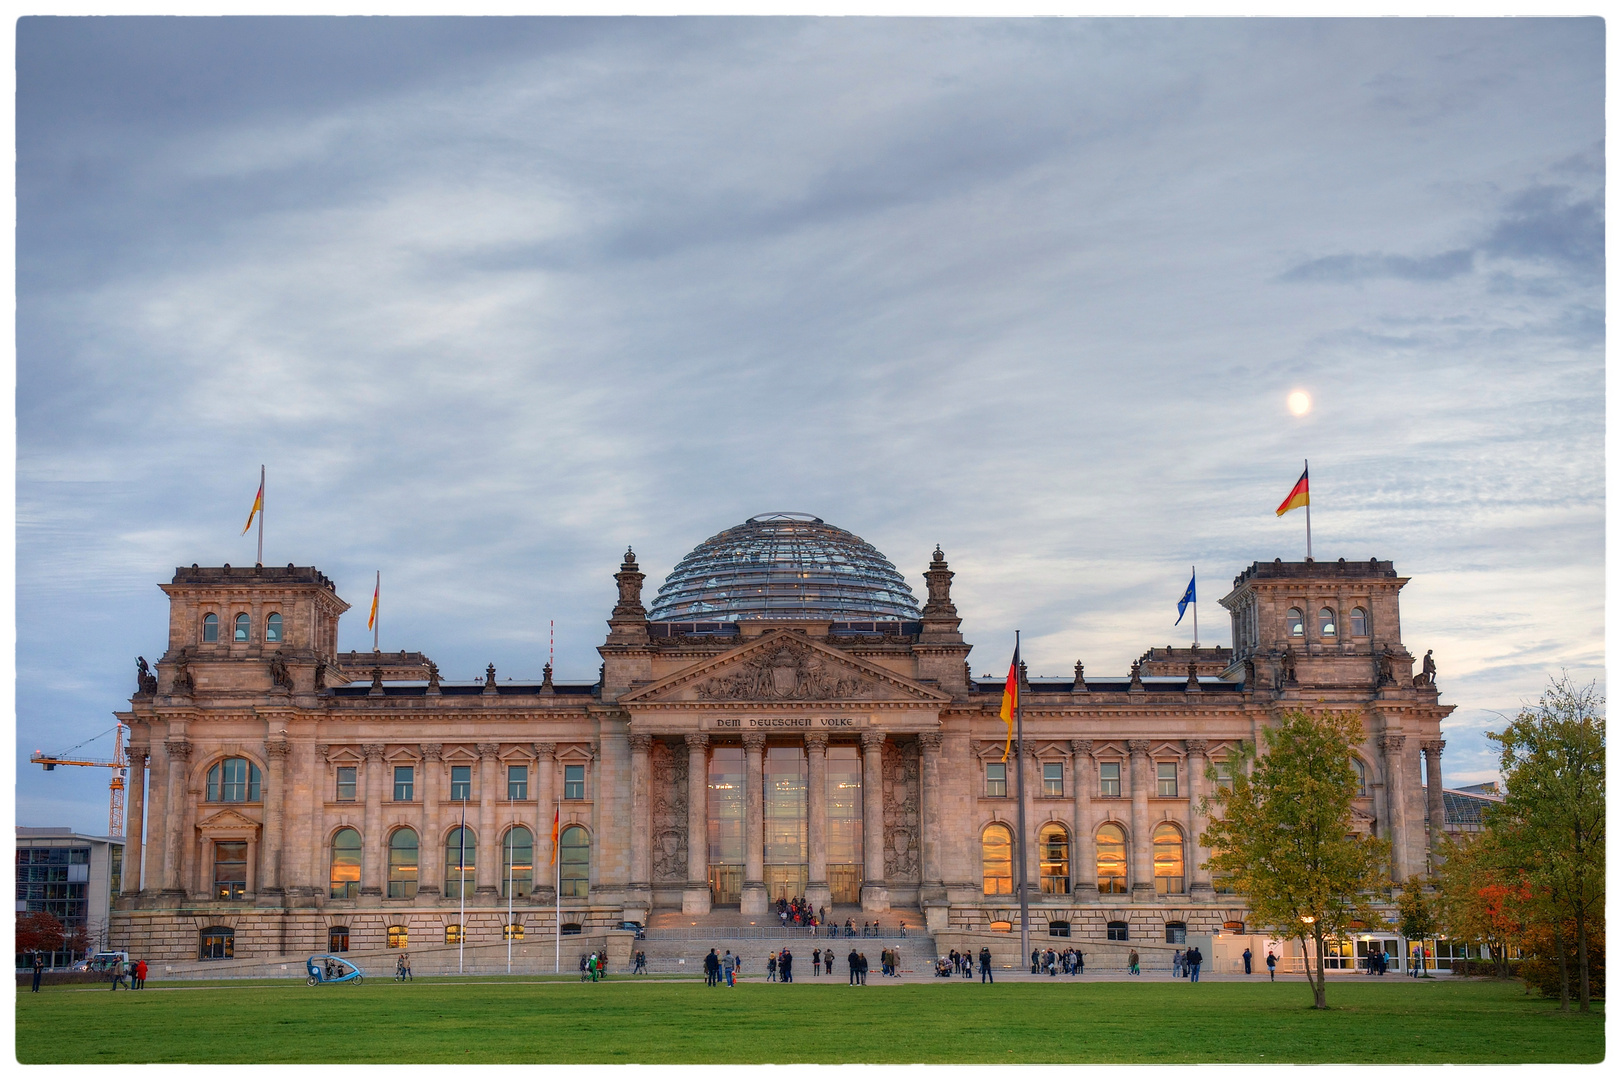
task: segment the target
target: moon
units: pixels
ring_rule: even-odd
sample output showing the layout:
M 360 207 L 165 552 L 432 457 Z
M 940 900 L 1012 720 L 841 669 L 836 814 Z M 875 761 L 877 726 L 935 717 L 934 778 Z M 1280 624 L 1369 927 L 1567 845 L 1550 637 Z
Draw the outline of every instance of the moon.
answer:
M 1288 394 L 1287 403 L 1290 412 L 1296 416 L 1304 416 L 1310 411 L 1312 404 L 1310 396 L 1305 391 L 1297 390 Z

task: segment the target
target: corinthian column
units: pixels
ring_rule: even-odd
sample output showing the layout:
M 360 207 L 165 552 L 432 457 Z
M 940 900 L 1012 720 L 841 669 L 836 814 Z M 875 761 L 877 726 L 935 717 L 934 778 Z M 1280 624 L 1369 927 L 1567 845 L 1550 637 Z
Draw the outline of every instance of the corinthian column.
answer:
M 883 731 L 866 730 L 861 737 L 863 782 L 862 789 L 864 880 L 861 892 L 862 909 L 866 912 L 888 911 L 889 904 L 884 869 L 882 750 L 885 739 Z
M 709 737 L 702 733 L 692 733 L 685 736 L 689 756 L 686 841 L 687 849 L 687 879 L 683 893 L 682 909 L 684 914 L 707 914 L 711 907 L 711 895 L 708 882 L 707 799 L 707 749 Z
M 1443 786 L 1441 766 L 1441 757 L 1445 744 L 1445 739 L 1424 740 L 1420 745 L 1425 762 L 1429 849 L 1434 862 L 1439 865 L 1439 849 L 1445 829 Z
M 1213 899 L 1214 894 L 1207 869 L 1204 865 L 1210 853 L 1200 842 L 1207 818 L 1198 810 L 1205 780 L 1207 740 L 1191 739 L 1186 741 L 1189 797 L 1187 850 L 1190 856 L 1190 865 L 1186 867 L 1189 892 L 1204 900 Z
M 807 759 L 807 837 L 808 883 L 805 896 L 814 911 L 829 904 L 831 897 L 827 874 L 826 755 L 828 740 L 826 734 L 815 733 L 804 736 Z
M 1405 740 L 1405 735 L 1385 733 L 1379 737 L 1378 743 L 1383 759 L 1383 769 L 1386 781 L 1386 799 L 1390 821 L 1393 863 L 1393 875 L 1398 882 L 1405 882 L 1413 872 L 1407 852 L 1408 828 L 1406 808 L 1407 792 L 1402 758 Z
M 442 778 L 442 744 L 421 744 L 420 749 L 422 757 L 417 769 L 416 792 L 422 803 L 421 825 L 419 839 L 418 889 L 417 898 L 419 906 L 433 906 L 441 900 L 443 876 L 441 862 L 443 856 L 444 838 L 439 831 L 438 797 L 439 783 Z
M 943 890 L 941 829 L 940 754 L 944 739 L 944 735 L 937 731 L 919 734 L 920 756 L 920 775 L 922 810 L 920 817 L 922 858 L 922 881 L 924 889 Z
M 361 749 L 365 759 L 365 792 L 361 887 L 360 892 L 363 897 L 382 897 L 384 876 L 382 867 L 382 854 L 385 849 L 386 839 L 382 834 L 382 806 L 385 790 L 384 744 L 363 744 Z
M 559 808 L 555 801 L 554 773 L 556 745 L 549 742 L 538 742 L 532 745 L 536 758 L 536 821 L 534 833 L 534 863 L 535 883 L 532 895 L 538 902 L 549 903 L 555 901 L 557 867 L 554 861 L 552 827 L 560 818 Z
M 646 893 L 649 903 L 651 886 L 650 839 L 651 829 L 650 806 L 650 750 L 653 737 L 644 733 L 633 733 L 627 736 L 631 752 L 630 861 L 629 889 L 636 894 Z
M 163 823 L 164 840 L 162 886 L 165 893 L 179 893 L 183 891 L 181 876 L 184 837 L 183 826 L 187 814 L 183 805 L 191 745 L 185 738 L 165 739 L 168 762 L 166 781 L 166 799 L 167 815 Z
M 1089 740 L 1071 740 L 1075 840 L 1072 870 L 1072 888 L 1076 900 L 1080 902 L 1098 902 L 1099 896 L 1096 881 L 1096 829 L 1093 821 L 1091 792 L 1097 773 L 1092 755 L 1093 743 Z
M 766 736 L 759 732 L 746 732 L 742 737 L 746 753 L 745 834 L 745 870 L 740 907 L 741 914 L 765 914 L 768 906 L 768 898 L 763 879 L 763 750 Z
M 1132 818 L 1132 865 L 1130 869 L 1132 902 L 1151 902 L 1155 896 L 1148 805 L 1148 751 L 1151 744 L 1146 740 L 1129 740 L 1128 745 L 1130 756 Z
M 262 792 L 264 815 L 263 841 L 259 848 L 262 866 L 257 885 L 257 895 L 266 897 L 266 903 L 273 906 L 279 904 L 282 891 L 283 838 L 284 824 L 286 761 L 291 748 L 285 737 L 272 737 L 264 741 L 267 768 L 265 782 L 266 790 Z
M 479 758 L 480 777 L 479 784 L 479 832 L 477 844 L 475 875 L 478 903 L 494 905 L 498 899 L 497 882 L 502 881 L 501 853 L 502 849 L 497 837 L 498 825 L 496 813 L 500 782 L 498 774 L 498 743 L 480 743 L 475 745 Z
M 143 892 L 150 894 L 161 892 L 166 886 L 165 872 L 169 817 L 168 804 L 170 762 L 165 739 L 154 742 L 150 747 L 151 806 L 147 813 L 151 827 L 144 859 L 144 873 Z
M 121 894 L 129 896 L 139 894 L 142 876 L 145 776 L 146 761 L 148 753 L 148 747 L 132 745 L 127 752 L 129 781 L 126 807 L 124 856 L 121 883 Z

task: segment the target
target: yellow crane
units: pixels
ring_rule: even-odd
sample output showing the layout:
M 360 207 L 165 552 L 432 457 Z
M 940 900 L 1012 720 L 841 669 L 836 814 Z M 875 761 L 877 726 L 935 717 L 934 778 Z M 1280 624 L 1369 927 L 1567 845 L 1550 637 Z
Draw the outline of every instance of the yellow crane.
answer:
M 109 820 L 108 836 L 123 837 L 125 833 L 124 794 L 128 760 L 124 743 L 124 726 L 118 723 L 114 726 L 115 742 L 113 757 L 110 761 L 71 758 L 67 756 L 80 747 L 71 748 L 59 755 L 47 755 L 36 750 L 30 757 L 30 762 L 39 764 L 47 771 L 52 771 L 60 765 L 109 768 L 114 771 L 110 781 Z M 83 746 L 104 734 L 104 732 L 78 745 Z

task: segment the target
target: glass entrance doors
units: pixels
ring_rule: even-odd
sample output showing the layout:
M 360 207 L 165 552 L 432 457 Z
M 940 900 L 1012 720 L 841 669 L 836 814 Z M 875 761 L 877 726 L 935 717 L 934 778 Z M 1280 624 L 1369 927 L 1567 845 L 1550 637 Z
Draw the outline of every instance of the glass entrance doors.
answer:
M 707 786 L 708 804 L 708 876 L 713 904 L 740 904 L 744 862 L 744 828 L 746 769 L 743 747 L 717 746 L 711 751 Z
M 803 746 L 772 746 L 765 749 L 763 810 L 764 870 L 768 900 L 790 899 L 804 895 L 807 873 L 807 764 Z

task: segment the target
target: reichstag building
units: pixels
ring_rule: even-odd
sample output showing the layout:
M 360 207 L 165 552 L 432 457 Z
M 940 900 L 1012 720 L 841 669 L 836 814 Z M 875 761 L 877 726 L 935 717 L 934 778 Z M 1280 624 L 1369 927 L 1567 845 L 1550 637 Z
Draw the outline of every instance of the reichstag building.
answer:
M 447 941 L 498 943 L 509 933 L 550 938 L 557 910 L 568 933 L 695 916 L 746 923 L 797 896 L 836 919 L 913 917 L 923 932 L 1017 933 L 1014 760 L 1003 763 L 1002 683 L 972 677 L 944 553 L 934 550 L 922 606 L 890 561 L 859 537 L 806 514 L 765 514 L 714 535 L 684 557 L 647 607 L 635 554 L 624 554 L 596 683 L 498 681 L 450 682 L 424 652 L 338 653 L 338 621 L 350 607 L 315 567 L 180 567 L 163 589 L 171 599 L 167 650 L 119 717 L 131 728 L 126 861 L 111 939 L 147 960 L 269 956 Z M 1206 870 L 1198 804 L 1233 749 L 1292 706 L 1360 712 L 1367 737 L 1358 761 L 1357 827 L 1391 839 L 1397 876 L 1422 872 L 1441 812 L 1440 723 L 1450 711 L 1401 639 L 1398 574 L 1389 561 L 1253 562 L 1220 601 L 1230 614 L 1233 648 L 1149 648 L 1124 676 L 1029 679 L 1024 699 L 1026 864 L 1034 933 L 1102 940 L 1117 926 L 1208 933 L 1243 921 L 1245 903 Z

